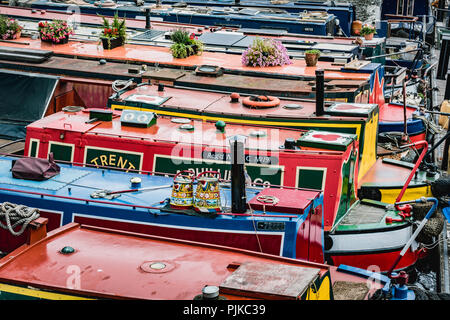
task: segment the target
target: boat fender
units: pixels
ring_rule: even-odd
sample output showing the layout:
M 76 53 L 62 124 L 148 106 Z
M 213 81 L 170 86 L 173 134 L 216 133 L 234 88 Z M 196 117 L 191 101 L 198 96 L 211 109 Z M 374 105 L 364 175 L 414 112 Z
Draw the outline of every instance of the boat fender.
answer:
M 438 197 L 449 196 L 450 194 L 450 179 L 448 178 L 440 178 L 435 181 L 431 183 L 431 191 L 434 197 Z
M 244 106 L 251 108 L 267 108 L 276 107 L 280 105 L 280 99 L 276 97 L 270 96 L 250 96 L 245 98 L 244 98 L 242 102 Z
M 418 235 L 416 239 L 417 242 L 422 242 L 420 243 L 428 244 L 433 243 L 433 237 L 438 237 L 442 231 L 445 222 L 445 218 L 443 216 L 440 212 L 436 212 L 434 216 L 428 220 L 421 231 Z

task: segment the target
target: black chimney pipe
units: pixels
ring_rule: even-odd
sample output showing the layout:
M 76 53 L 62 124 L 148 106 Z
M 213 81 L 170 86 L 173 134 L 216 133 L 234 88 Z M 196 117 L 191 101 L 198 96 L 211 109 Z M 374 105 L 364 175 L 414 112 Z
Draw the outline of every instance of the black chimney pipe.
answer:
M 150 8 L 145 8 L 145 19 L 146 23 L 145 25 L 145 29 L 151 29 L 150 14 Z
M 232 213 L 245 213 L 247 210 L 245 183 L 246 183 L 245 178 L 244 167 L 245 163 L 244 154 L 244 146 L 246 137 L 238 135 L 230 138 L 231 150 L 231 186 L 232 208 Z
M 320 70 L 316 70 L 315 75 L 316 73 L 316 116 L 323 116 L 324 114 L 324 70 L 318 69 Z

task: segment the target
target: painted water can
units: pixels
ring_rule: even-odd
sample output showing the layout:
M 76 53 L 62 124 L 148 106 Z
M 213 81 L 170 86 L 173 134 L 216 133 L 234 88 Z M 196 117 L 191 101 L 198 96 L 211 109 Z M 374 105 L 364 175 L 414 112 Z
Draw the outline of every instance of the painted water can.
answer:
M 194 199 L 194 210 L 201 212 L 217 212 L 221 211 L 221 203 L 219 183 L 220 176 L 220 172 L 216 171 L 205 171 L 197 175 L 197 186 Z
M 172 192 L 170 200 L 170 207 L 178 209 L 187 209 L 192 208 L 193 204 L 193 193 L 194 185 L 193 187 L 195 173 L 190 170 L 184 170 L 177 173 L 174 177 Z

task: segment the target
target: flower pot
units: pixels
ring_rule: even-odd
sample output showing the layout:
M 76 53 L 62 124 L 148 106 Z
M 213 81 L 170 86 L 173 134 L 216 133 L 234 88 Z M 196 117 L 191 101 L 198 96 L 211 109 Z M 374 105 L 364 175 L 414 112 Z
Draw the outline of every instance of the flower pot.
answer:
M 305 53 L 305 61 L 307 66 L 316 66 L 317 62 L 319 57 L 318 54 Z
M 351 27 L 352 35 L 360 35 L 360 32 L 362 28 L 363 23 L 361 21 L 357 20 L 355 20 L 354 22 L 353 20 Z
M 21 31 L 17 31 L 12 37 L 12 39 L 20 39 L 21 37 Z
M 198 46 L 196 44 L 190 45 L 191 49 L 192 47 L 193 53 L 190 51 L 188 52 L 188 56 L 191 55 L 196 55 L 198 52 Z
M 124 39 L 120 37 L 112 38 L 101 37 L 102 45 L 103 45 L 103 49 L 107 50 L 114 49 L 114 48 L 122 46 L 124 43 Z M 109 42 L 108 40 L 109 38 Z
M 69 39 L 69 35 L 66 36 L 66 37 L 59 40 L 59 42 L 53 41 L 53 39 L 42 39 L 41 37 L 41 41 L 44 42 L 56 44 L 64 44 L 68 43 Z
M 365 40 L 372 40 L 374 36 L 374 34 L 372 33 L 370 34 L 368 34 L 364 35 Z

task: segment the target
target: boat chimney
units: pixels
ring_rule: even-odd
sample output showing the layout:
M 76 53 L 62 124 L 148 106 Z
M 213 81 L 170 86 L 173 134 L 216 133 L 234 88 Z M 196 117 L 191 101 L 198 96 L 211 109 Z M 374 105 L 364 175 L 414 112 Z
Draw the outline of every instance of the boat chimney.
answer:
M 245 213 L 247 210 L 246 196 L 245 183 L 245 171 L 244 167 L 245 163 L 244 154 L 244 148 L 246 137 L 241 135 L 237 135 L 230 138 L 231 152 L 231 187 L 232 209 L 231 207 L 233 213 Z
M 320 69 L 315 71 L 315 75 L 316 73 L 316 116 L 323 116 L 324 114 L 324 70 Z
M 146 21 L 145 25 L 145 29 L 151 29 L 150 16 L 151 15 L 150 12 L 150 8 L 145 8 L 145 21 Z

